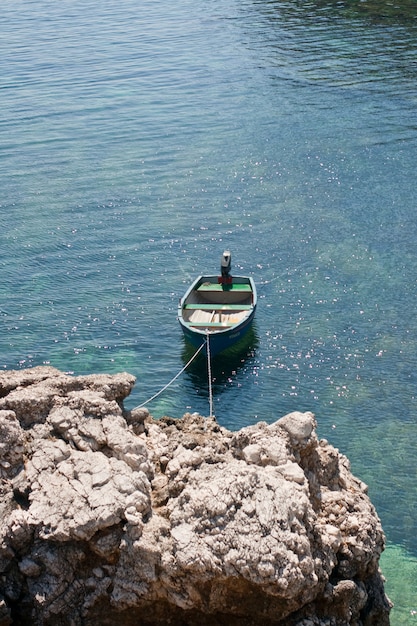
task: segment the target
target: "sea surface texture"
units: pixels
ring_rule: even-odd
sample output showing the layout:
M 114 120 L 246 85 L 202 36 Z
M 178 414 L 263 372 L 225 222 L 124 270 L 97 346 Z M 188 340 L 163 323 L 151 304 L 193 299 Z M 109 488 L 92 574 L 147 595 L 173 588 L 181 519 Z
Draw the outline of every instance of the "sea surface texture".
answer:
M 0 325 L 0 368 L 17 369 L 46 363 L 77 374 L 128 371 L 138 378 L 127 407 L 140 406 L 170 382 L 192 357 L 176 320 L 178 300 L 196 274 L 218 271 L 222 249 L 231 248 L 234 273 L 252 274 L 258 287 L 259 301 L 255 325 L 245 345 L 212 363 L 214 411 L 220 424 L 234 430 L 261 420 L 271 422 L 293 410 L 314 411 L 320 433 L 350 458 L 353 472 L 366 482 L 387 535 L 387 548 L 381 563 L 393 603 L 392 625 L 417 625 L 417 454 L 417 184 L 417 4 L 412 0 L 376 0 L 336 2 L 329 0 L 140 0 L 20 0 L 2 0 L 0 26 Z M 201 355 L 166 390 L 147 405 L 154 417 L 209 411 L 207 363 Z

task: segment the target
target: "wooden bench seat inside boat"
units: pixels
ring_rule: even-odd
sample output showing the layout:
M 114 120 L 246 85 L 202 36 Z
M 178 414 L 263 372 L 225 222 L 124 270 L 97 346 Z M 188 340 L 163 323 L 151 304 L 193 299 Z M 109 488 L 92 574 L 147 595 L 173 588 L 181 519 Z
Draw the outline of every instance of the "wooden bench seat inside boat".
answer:
M 223 322 L 195 322 L 193 321 L 189 324 L 194 327 L 204 327 L 209 329 L 214 328 L 224 328 L 224 329 L 228 328 L 234 324 L 230 324 Z
M 216 311 L 225 311 L 229 310 L 233 311 L 240 310 L 250 310 L 253 306 L 249 304 L 226 304 L 204 303 L 191 303 L 184 305 L 184 309 L 193 310 L 200 310 L 207 311 L 205 310 Z

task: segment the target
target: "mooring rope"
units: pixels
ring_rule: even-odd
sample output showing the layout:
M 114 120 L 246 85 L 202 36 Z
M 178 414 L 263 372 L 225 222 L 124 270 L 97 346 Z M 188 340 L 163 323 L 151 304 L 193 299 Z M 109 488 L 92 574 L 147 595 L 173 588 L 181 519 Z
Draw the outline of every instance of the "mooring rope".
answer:
M 213 402 L 212 385 L 211 366 L 210 343 L 209 334 L 208 331 L 206 337 L 207 351 L 207 355 L 208 377 L 209 400 L 209 416 L 212 417 L 214 416 L 213 409 Z
M 205 341 L 197 350 L 192 357 L 184 367 L 176 374 L 172 380 L 168 383 L 158 392 L 146 401 L 133 409 L 133 410 L 138 409 L 143 407 L 149 403 L 163 393 L 187 368 L 197 356 L 204 347 Z M 207 343 L 208 345 L 208 340 Z

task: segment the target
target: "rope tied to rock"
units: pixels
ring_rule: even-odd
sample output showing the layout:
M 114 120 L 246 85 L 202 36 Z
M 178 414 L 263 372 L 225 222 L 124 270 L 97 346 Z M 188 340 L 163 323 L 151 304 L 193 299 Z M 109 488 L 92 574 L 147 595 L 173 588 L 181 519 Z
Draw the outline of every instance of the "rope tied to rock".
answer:
M 198 355 L 207 343 L 207 351 L 209 356 L 209 347 L 208 334 L 207 338 L 198 349 L 187 363 L 167 384 L 159 391 L 150 398 L 144 402 L 133 409 L 133 410 L 142 408 L 155 399 L 174 383 L 177 378 L 181 375 L 194 360 Z M 212 405 L 211 382 L 211 373 L 209 373 L 209 386 L 210 408 L 210 415 L 212 415 Z M 209 363 L 210 366 L 210 359 L 208 355 Z
M 211 366 L 210 343 L 209 334 L 208 331 L 206 335 L 207 352 L 207 356 L 208 378 L 209 401 L 209 413 L 210 417 L 214 417 L 213 410 L 213 402 L 212 383 Z

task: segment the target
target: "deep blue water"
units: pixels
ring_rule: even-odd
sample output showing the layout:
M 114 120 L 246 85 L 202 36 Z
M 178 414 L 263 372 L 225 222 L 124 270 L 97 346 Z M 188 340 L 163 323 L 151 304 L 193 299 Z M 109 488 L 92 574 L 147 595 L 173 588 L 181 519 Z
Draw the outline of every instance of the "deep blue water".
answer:
M 417 160 L 417 5 L 412 1 L 240 0 L 192 1 L 76 0 L 3 1 L 0 25 L 0 271 L 0 367 L 12 369 L 47 363 L 74 373 L 131 371 L 138 379 L 127 405 L 133 407 L 147 400 L 173 378 L 191 357 L 176 321 L 177 301 L 195 274 L 217 271 L 223 248 L 232 249 L 234 271 L 254 275 L 260 300 L 254 332 L 243 351 L 213 363 L 215 412 L 219 423 L 233 430 L 260 420 L 272 421 L 293 410 L 312 410 L 317 416 L 319 433 L 350 457 L 354 473 L 367 482 L 387 536 L 388 547 L 382 562 L 389 594 L 396 604 L 391 624 L 417 624 L 416 574 L 417 424 L 416 416 L 417 326 L 416 318 L 417 234 L 415 167 Z M 206 362 L 199 358 L 168 390 L 147 406 L 155 417 L 209 411 Z

